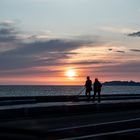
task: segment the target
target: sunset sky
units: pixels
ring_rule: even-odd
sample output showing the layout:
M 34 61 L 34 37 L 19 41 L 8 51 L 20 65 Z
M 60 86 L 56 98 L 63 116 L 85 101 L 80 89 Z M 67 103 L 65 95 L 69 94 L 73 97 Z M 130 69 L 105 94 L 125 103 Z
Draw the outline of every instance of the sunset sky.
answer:
M 129 80 L 140 81 L 140 0 L 0 0 L 0 84 L 20 84 L 29 85 L 33 84 L 54 85 L 72 85 L 76 84 L 81 85 L 85 82 L 86 76 L 90 76 L 93 81 L 96 76 L 103 82 L 105 81 L 122 80 Z

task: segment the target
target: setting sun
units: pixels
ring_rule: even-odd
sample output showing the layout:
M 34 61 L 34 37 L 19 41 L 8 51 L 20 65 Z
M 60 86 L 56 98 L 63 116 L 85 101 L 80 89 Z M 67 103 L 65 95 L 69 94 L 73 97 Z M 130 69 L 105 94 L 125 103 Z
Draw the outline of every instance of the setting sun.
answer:
M 69 78 L 72 79 L 76 76 L 76 73 L 74 69 L 71 69 L 67 70 L 65 75 Z

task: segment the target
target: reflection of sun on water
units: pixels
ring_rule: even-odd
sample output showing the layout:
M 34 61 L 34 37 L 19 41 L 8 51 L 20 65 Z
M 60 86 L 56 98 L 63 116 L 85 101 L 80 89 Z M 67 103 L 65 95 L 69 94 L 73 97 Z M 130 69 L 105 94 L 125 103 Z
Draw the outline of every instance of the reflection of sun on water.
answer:
M 74 79 L 76 75 L 76 73 L 74 69 L 70 69 L 66 71 L 65 75 L 70 79 Z

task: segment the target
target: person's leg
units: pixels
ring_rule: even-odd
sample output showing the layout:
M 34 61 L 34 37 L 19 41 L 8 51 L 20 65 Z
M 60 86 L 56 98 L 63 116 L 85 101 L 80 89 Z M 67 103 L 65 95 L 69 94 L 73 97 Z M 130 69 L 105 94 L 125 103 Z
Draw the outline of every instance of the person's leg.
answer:
M 88 100 L 90 100 L 90 92 L 89 90 Z
M 85 92 L 87 100 L 89 100 L 89 92 L 86 88 L 86 94 Z
M 94 91 L 93 97 L 93 101 L 95 101 L 96 93 L 96 91 Z
M 87 93 L 87 89 L 85 92 L 86 98 L 88 96 Z
M 102 91 L 98 91 L 98 102 L 100 102 L 100 92 Z

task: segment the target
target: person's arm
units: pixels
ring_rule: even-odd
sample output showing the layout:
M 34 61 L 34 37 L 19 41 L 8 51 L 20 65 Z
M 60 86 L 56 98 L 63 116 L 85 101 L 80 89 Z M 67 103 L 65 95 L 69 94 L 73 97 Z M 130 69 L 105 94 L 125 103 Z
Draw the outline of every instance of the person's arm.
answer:
M 99 81 L 100 87 L 101 88 L 102 87 L 102 83 L 100 82 Z
M 86 87 L 87 83 L 86 81 L 84 86 Z

